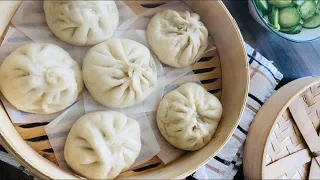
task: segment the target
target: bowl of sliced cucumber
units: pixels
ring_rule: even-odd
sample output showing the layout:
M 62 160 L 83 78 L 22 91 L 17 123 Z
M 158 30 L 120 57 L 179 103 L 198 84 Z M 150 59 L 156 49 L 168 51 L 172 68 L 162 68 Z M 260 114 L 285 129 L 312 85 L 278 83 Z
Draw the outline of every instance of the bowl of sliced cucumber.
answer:
M 249 0 L 249 8 L 250 12 L 256 21 L 260 23 L 265 28 L 288 40 L 296 42 L 306 42 L 315 40 L 320 38 L 320 0 Z

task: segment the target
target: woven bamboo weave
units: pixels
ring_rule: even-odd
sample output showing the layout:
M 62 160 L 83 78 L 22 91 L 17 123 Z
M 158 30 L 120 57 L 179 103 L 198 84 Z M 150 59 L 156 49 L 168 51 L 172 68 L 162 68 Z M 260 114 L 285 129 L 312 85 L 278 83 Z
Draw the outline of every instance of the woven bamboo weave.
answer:
M 193 71 L 201 82 L 203 86 L 206 90 L 214 95 L 220 99 L 221 95 L 222 84 L 220 59 L 217 48 L 213 45 L 214 47 L 203 56 L 193 67 Z M 50 161 L 58 165 L 55 155 L 48 138 L 44 129 L 48 123 L 47 122 L 43 123 L 31 123 L 33 124 L 25 123 L 14 123 L 14 127 L 20 135 L 26 142 L 32 148 L 41 155 Z M 169 0 L 156 0 L 154 1 L 123 1 L 137 14 L 142 13 L 159 6 L 164 4 Z M 138 166 L 132 171 L 130 170 L 122 174 L 126 176 L 132 174 L 137 174 L 142 171 L 144 172 L 148 169 L 155 168 L 155 167 L 159 168 L 165 165 L 157 156 L 155 156 L 147 162 Z M 188 74 L 174 83 L 188 82 Z
M 308 148 L 295 122 L 294 121 L 289 109 L 286 109 L 284 113 L 278 118 L 274 128 L 270 133 L 270 138 L 267 143 L 268 147 L 265 156 L 265 160 L 264 165 L 267 166 L 281 159 L 297 152 L 304 149 Z M 320 83 L 306 90 L 300 97 L 304 100 L 305 109 L 309 117 L 308 121 L 311 121 L 316 131 L 319 132 L 320 122 Z M 281 175 L 276 179 L 308 179 L 308 176 L 311 162 L 307 163 L 302 165 L 297 168 L 292 169 L 292 170 Z

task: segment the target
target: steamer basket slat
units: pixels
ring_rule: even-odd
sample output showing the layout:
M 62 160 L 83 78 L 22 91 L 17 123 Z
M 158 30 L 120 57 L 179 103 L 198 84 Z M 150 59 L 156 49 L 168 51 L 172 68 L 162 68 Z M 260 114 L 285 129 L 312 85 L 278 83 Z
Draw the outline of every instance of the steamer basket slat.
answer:
M 233 19 L 221 1 L 204 1 L 200 2 L 190 1 L 185 1 L 191 8 L 200 15 L 202 20 L 208 29 L 216 44 L 216 48 L 206 54 L 193 68 L 194 72 L 208 91 L 221 99 L 225 113 L 214 138 L 204 149 L 193 153 L 189 153 L 167 165 L 166 165 L 156 156 L 147 162 L 137 167 L 126 172 L 121 173 L 119 177 L 142 178 L 182 178 L 190 174 L 215 155 L 223 146 L 231 136 L 239 121 L 245 105 L 247 96 L 249 80 L 248 73 L 248 65 L 241 35 Z M 12 124 L 4 109 L 0 105 L 0 122 L 2 125 L 0 128 L 1 138 L 1 142 L 10 153 L 36 176 L 40 178 L 47 178 L 60 179 L 65 178 L 69 179 L 79 176 L 63 171 L 57 166 L 57 162 L 50 144 L 44 130 L 46 123 L 20 124 Z M 4 1 L 0 3 L 0 7 L 7 10 L 1 12 L 0 21 L 0 32 L 4 32 L 12 16 L 20 3 L 19 1 Z M 165 4 L 168 0 L 144 1 L 126 1 L 124 2 L 137 14 L 144 12 L 152 8 Z M 3 33 L 2 38 L 4 37 L 5 33 Z

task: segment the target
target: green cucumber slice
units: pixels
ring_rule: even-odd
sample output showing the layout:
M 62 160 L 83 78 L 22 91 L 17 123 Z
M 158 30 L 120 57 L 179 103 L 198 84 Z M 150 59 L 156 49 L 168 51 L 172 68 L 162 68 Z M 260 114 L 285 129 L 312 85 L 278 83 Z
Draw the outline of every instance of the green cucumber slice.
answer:
M 272 24 L 276 26 L 278 26 L 279 22 L 279 9 L 273 6 L 270 7 L 269 5 L 268 19 L 271 25 Z
M 269 3 L 273 5 L 278 8 L 283 8 L 288 7 L 290 6 L 291 8 L 292 4 L 292 0 L 269 0 Z
M 279 31 L 280 30 L 279 19 L 279 9 L 273 6 L 269 6 L 268 21 L 269 21 L 268 25 L 273 29 L 276 31 Z
M 287 28 L 281 28 L 280 31 L 281 32 L 289 34 L 297 34 L 301 32 L 302 30 L 302 26 L 303 25 L 299 24 L 298 25 L 293 27 Z
M 282 9 L 279 13 L 279 23 L 282 28 L 287 28 L 292 27 L 296 25 L 300 22 L 301 18 L 299 13 L 297 9 L 293 7 L 289 7 Z
M 309 18 L 313 16 L 316 13 L 317 9 L 317 5 L 314 0 L 307 0 L 309 1 L 305 1 L 299 8 L 299 9 L 301 16 L 304 20 Z
M 305 0 L 293 0 L 293 3 L 299 6 L 303 4 Z
M 263 13 L 261 14 L 266 14 L 268 10 L 268 4 L 266 0 L 255 0 L 257 7 L 260 11 L 261 12 Z
M 303 27 L 308 29 L 312 29 L 316 28 L 320 26 L 320 15 L 318 14 L 317 14 L 312 17 L 304 21 L 303 26 Z
M 281 28 L 279 24 L 274 25 L 270 23 L 267 24 L 274 30 L 277 31 L 279 31 Z

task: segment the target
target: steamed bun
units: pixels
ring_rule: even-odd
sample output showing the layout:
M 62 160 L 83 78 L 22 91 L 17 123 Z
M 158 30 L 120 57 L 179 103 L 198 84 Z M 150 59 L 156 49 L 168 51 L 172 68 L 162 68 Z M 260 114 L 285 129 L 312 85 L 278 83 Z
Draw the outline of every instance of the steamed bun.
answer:
M 172 10 L 166 10 L 156 14 L 151 20 L 148 25 L 147 30 L 147 37 L 149 45 L 160 61 L 170 66 L 180 68 L 185 67 L 195 62 L 201 58 L 204 54 L 207 47 L 208 41 L 208 33 L 207 29 L 204 25 L 200 20 L 200 16 L 195 13 L 191 13 L 187 11 L 183 12 L 179 12 Z
M 169 143 L 178 148 L 191 151 L 198 150 L 204 147 L 212 138 L 216 130 L 222 115 L 222 107 L 220 101 L 213 95 L 208 92 L 201 86 L 195 83 L 187 83 L 182 85 L 178 88 L 168 93 L 161 101 L 157 113 L 157 124 L 160 131 L 163 136 Z
M 84 176 L 91 179 L 112 179 L 119 175 L 119 173 L 129 168 L 138 156 L 141 148 L 140 131 L 140 127 L 137 121 L 126 116 L 118 112 L 112 111 L 97 111 L 99 112 L 88 113 L 83 116 L 74 124 L 69 133 L 65 145 L 64 152 L 65 160 L 72 169 Z
M 74 103 L 77 99 L 83 88 L 82 76 L 80 68 L 76 61 L 64 50 L 58 46 L 52 44 L 38 43 L 31 43 L 22 46 L 13 51 L 3 62 L 0 69 L 0 85 L 2 93 L 4 96 L 13 106 L 22 111 L 41 114 L 48 114 L 57 112 L 66 108 Z
M 86 87 L 95 100 L 104 105 L 115 108 L 124 108 L 141 102 L 149 96 L 157 84 L 157 75 L 155 63 L 151 54 L 147 47 L 137 42 L 127 39 L 122 39 L 114 38 L 106 41 L 91 48 L 84 58 L 83 65 L 83 76 Z
M 73 45 L 81 46 L 88 45 L 95 45 L 111 37 L 113 33 L 117 27 L 119 22 L 119 14 L 118 10 L 114 1 L 80 1 L 76 0 L 72 1 L 64 1 L 56 0 L 54 1 L 44 1 L 44 9 L 46 16 L 46 20 L 49 27 L 54 34 L 60 39 Z

